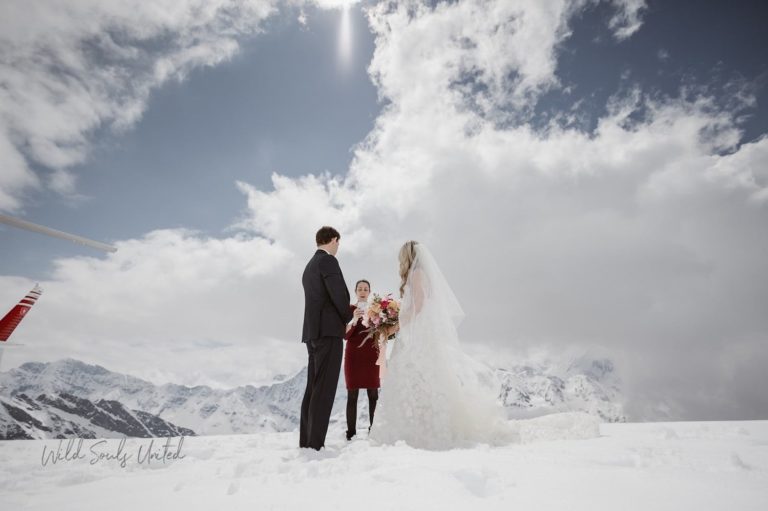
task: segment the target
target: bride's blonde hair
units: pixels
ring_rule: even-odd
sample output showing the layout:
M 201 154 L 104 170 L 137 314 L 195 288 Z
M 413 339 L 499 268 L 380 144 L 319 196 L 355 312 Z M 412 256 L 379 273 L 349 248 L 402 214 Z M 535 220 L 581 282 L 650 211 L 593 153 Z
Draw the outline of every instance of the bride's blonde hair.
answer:
M 399 252 L 399 258 L 400 268 L 399 273 L 401 278 L 400 293 L 401 299 L 403 296 L 408 274 L 416 256 L 415 246 L 418 242 L 414 241 L 408 241 L 404 243 Z

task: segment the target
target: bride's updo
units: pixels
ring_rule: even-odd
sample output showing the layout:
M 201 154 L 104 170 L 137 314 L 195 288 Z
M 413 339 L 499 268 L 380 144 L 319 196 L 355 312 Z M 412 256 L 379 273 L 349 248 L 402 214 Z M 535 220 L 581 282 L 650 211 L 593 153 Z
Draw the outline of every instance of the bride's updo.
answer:
M 405 287 L 409 270 L 410 270 L 416 255 L 415 245 L 418 243 L 415 241 L 407 241 L 402 246 L 399 253 L 399 258 L 400 268 L 399 273 L 401 278 L 400 295 L 402 299 Z

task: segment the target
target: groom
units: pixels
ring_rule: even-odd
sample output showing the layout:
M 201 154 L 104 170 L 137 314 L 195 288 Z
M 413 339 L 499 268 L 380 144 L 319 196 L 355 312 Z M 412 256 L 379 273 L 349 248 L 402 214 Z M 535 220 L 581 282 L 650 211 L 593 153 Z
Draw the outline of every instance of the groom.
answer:
M 342 359 L 345 326 L 353 317 L 350 305 L 350 295 L 337 260 L 335 256 L 338 250 L 340 235 L 333 227 L 323 226 L 316 234 L 317 251 L 307 265 L 302 277 L 305 299 L 305 305 L 302 342 L 306 343 L 308 354 L 307 384 L 301 408 L 300 429 L 300 447 L 310 447 L 317 450 L 324 446 L 330 416 L 336 392 Z

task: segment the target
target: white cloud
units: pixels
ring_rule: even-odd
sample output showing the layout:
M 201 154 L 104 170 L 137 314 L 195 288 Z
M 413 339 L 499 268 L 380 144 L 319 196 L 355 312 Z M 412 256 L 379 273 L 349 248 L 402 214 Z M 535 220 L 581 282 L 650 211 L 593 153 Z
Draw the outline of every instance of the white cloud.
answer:
M 172 79 L 182 79 L 194 67 L 215 65 L 231 57 L 238 49 L 238 38 L 259 31 L 263 21 L 278 9 L 279 0 L 211 1 L 196 0 L 145 2 L 88 0 L 63 2 L 9 0 L 0 7 L 0 137 L 0 210 L 12 212 L 22 208 L 24 196 L 45 186 L 63 195 L 77 196 L 77 176 L 71 169 L 87 159 L 93 135 L 104 129 L 119 130 L 131 127 L 142 115 L 151 91 Z M 522 75 L 509 98 L 520 104 L 530 91 L 546 87 L 552 79 L 552 44 L 563 37 L 563 12 L 583 6 L 586 0 L 548 2 L 546 8 L 530 9 L 531 2 L 502 2 L 491 4 L 493 16 L 504 23 L 494 37 L 483 40 L 481 51 L 470 53 L 484 62 L 461 62 L 468 70 L 484 68 L 483 80 L 491 97 L 508 94 L 506 74 L 514 70 Z M 639 24 L 643 1 L 616 0 L 616 16 L 610 23 L 617 33 Z M 462 32 L 472 34 L 478 19 L 489 13 L 477 2 L 464 2 L 459 8 L 444 9 L 457 29 L 464 17 L 471 22 Z M 290 0 L 282 4 L 301 8 L 309 3 L 325 10 L 358 4 L 357 0 Z M 540 19 L 520 24 L 503 22 L 511 16 L 536 16 Z M 486 59 L 501 52 L 509 56 L 491 67 Z M 459 46 L 475 42 L 457 32 Z
M 309 0 L 307 3 L 313 4 L 323 9 L 339 9 L 352 6 L 360 3 L 360 0 Z
M 647 7 L 645 0 L 614 0 L 611 2 L 615 5 L 616 10 L 609 22 L 609 27 L 614 31 L 614 35 L 617 39 L 622 40 L 629 37 L 639 30 L 642 25 L 642 16 Z
M 499 346 L 597 347 L 609 350 L 623 365 L 631 394 L 631 412 L 637 417 L 659 417 L 666 406 L 675 417 L 753 416 L 768 405 L 727 376 L 736 372 L 757 386 L 762 378 L 763 340 L 768 324 L 757 304 L 766 302 L 768 291 L 760 277 L 768 268 L 762 257 L 768 247 L 763 232 L 766 221 L 766 137 L 742 146 L 736 114 L 702 91 L 684 91 L 679 99 L 649 97 L 637 88 L 615 96 L 593 133 L 554 123 L 537 132 L 524 119 L 541 92 L 557 84 L 556 59 L 573 11 L 558 3 L 460 2 L 431 8 L 382 4 L 369 11 L 378 42 L 370 70 L 388 104 L 369 137 L 358 148 L 348 177 L 320 185 L 316 178 L 277 178 L 274 192 L 252 191 L 261 206 L 251 208 L 253 227 L 280 240 L 301 230 L 284 223 L 284 215 L 319 219 L 306 227 L 305 239 L 322 218 L 330 218 L 351 239 L 364 230 L 372 241 L 367 253 L 356 244 L 346 263 L 357 270 L 368 266 L 375 282 L 394 283 L 377 268 L 382 250 L 394 261 L 397 246 L 412 237 L 432 245 L 464 302 L 469 317 L 462 331 L 464 339 Z M 496 40 L 503 34 L 537 53 L 530 66 L 518 46 L 508 47 Z M 456 86 L 469 74 L 475 78 L 475 88 Z M 496 113 L 502 109 L 518 122 L 502 123 Z
M 117 361 L 141 375 L 157 367 L 156 353 L 163 353 L 170 374 L 189 382 L 189 368 L 203 368 L 204 377 L 228 383 L 248 381 L 247 365 L 259 374 L 301 364 L 303 355 L 298 340 L 303 304 L 299 279 L 318 226 L 331 223 L 342 231 L 340 259 L 349 285 L 361 276 L 371 278 L 375 292 L 396 290 L 396 250 L 404 240 L 414 238 L 430 244 L 468 314 L 460 332 L 464 341 L 512 351 L 597 349 L 615 358 L 630 391 L 630 412 L 635 418 L 680 417 L 754 417 L 768 410 L 766 397 L 754 389 L 764 387 L 766 316 L 766 219 L 768 137 L 741 146 L 737 114 L 700 91 L 685 93 L 678 99 L 649 97 L 637 88 L 616 95 L 593 132 L 556 122 L 536 131 L 525 121 L 541 93 L 558 87 L 557 56 L 573 16 L 593 3 L 466 1 L 429 7 L 380 3 L 369 11 L 377 45 L 370 70 L 387 105 L 368 138 L 358 146 L 348 175 L 273 176 L 273 191 L 238 183 L 249 204 L 237 228 L 256 234 L 214 241 L 184 231 L 162 231 L 120 244 L 119 252 L 104 259 L 63 260 L 32 321 L 18 340 L 44 338 L 51 355 L 65 342 L 67 350 Z M 619 39 L 639 20 L 640 2 L 613 2 L 620 22 L 609 22 Z M 212 358 L 206 350 L 179 352 L 191 343 L 231 342 Z M 214 374 L 222 367 L 233 367 L 228 375 Z
M 283 339 L 292 338 L 298 344 L 301 313 L 283 309 L 285 303 L 295 303 L 300 297 L 300 284 L 285 285 L 284 273 L 296 274 L 296 262 L 287 250 L 262 238 L 240 234 L 224 239 L 205 238 L 196 233 L 182 230 L 152 231 L 143 238 L 116 243 L 119 251 L 104 258 L 84 257 L 58 260 L 51 280 L 42 283 L 43 295 L 25 322 L 14 337 L 30 339 L 26 347 L 7 353 L 5 364 L 13 364 L 13 360 L 53 360 L 70 356 L 157 380 L 230 385 L 257 381 L 301 366 Z M 12 304 L 31 288 L 32 283 L 17 278 L 1 277 L 2 303 Z
M 262 21 L 275 11 L 277 0 L 234 1 L 230 0 L 165 0 L 149 2 L 85 0 L 64 2 L 8 0 L 0 6 L 0 141 L 0 210 L 13 211 L 21 208 L 24 194 L 45 185 L 62 194 L 75 194 L 76 176 L 67 169 L 86 160 L 92 135 L 102 129 L 120 130 L 131 126 L 142 114 L 151 91 L 171 79 L 182 79 L 193 67 L 214 65 L 230 57 L 238 48 L 238 38 L 258 31 Z M 52 171 L 41 178 L 31 169 L 35 164 Z

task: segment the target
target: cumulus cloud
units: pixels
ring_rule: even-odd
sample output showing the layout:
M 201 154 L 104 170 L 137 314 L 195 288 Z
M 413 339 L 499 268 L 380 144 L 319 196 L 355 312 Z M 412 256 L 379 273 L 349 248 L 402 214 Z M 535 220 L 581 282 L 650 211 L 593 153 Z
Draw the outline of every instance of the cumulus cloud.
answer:
M 756 304 L 765 303 L 768 291 L 759 276 L 766 272 L 764 227 L 766 219 L 766 137 L 742 145 L 737 113 L 704 90 L 682 91 L 678 98 L 659 97 L 635 88 L 616 93 L 594 130 L 565 125 L 556 119 L 539 129 L 527 122 L 534 104 L 543 92 L 557 86 L 557 48 L 568 35 L 568 21 L 579 11 L 570 3 L 467 2 L 429 6 L 414 3 L 377 5 L 368 12 L 377 43 L 370 71 L 387 105 L 374 130 L 358 148 L 347 177 L 311 176 L 295 179 L 276 176 L 274 191 L 252 190 L 251 226 L 280 240 L 300 231 L 301 204 L 316 218 L 329 218 L 351 239 L 370 239 L 371 269 L 384 248 L 393 256 L 404 239 L 417 238 L 433 246 L 463 301 L 469 316 L 463 328 L 464 339 L 504 347 L 546 346 L 556 350 L 575 346 L 600 347 L 621 363 L 630 395 L 630 414 L 637 418 L 756 417 L 768 409 L 765 399 L 748 390 L 763 385 L 765 317 Z M 346 260 L 355 269 L 366 252 L 356 241 Z M 632 20 L 638 4 L 630 2 L 618 7 L 622 19 Z M 373 270 L 374 281 L 392 283 L 385 274 Z
M 243 2 L 230 0 L 165 0 L 152 2 L 52 1 L 29 2 L 10 0 L 0 6 L 0 171 L 0 210 L 13 211 L 22 208 L 24 195 L 43 186 L 66 195 L 76 195 L 76 177 L 70 169 L 87 158 L 92 136 L 100 130 L 121 130 L 133 125 L 143 112 L 151 91 L 171 79 L 182 79 L 193 67 L 214 65 L 229 58 L 238 50 L 238 38 L 259 31 L 263 21 L 275 11 L 277 0 L 252 0 Z
M 629 412 L 632 419 L 758 417 L 768 412 L 764 384 L 767 287 L 765 283 L 768 136 L 742 144 L 738 114 L 708 90 L 689 90 L 672 99 L 631 87 L 617 92 L 592 130 L 556 117 L 542 125 L 531 122 L 534 108 L 542 94 L 565 89 L 557 74 L 558 56 L 575 17 L 598 2 L 520 2 L 467 0 L 453 3 L 384 2 L 367 10 L 377 46 L 369 70 L 385 106 L 370 135 L 356 147 L 347 175 L 316 174 L 295 178 L 274 174 L 270 191 L 238 182 L 248 204 L 230 239 L 210 239 L 185 231 L 160 231 L 119 244 L 119 252 L 100 259 L 61 260 L 49 287 L 61 286 L 38 303 L 38 326 L 31 323 L 23 337 L 45 337 L 61 326 L 54 338 L 86 354 L 89 342 L 102 350 L 98 356 L 131 365 L 146 361 L 144 372 L 157 370 L 159 352 L 170 376 L 192 377 L 180 367 L 203 367 L 205 377 L 229 383 L 248 381 L 247 364 L 258 374 L 303 363 L 298 337 L 303 305 L 299 278 L 318 225 L 332 224 L 342 232 L 340 258 L 348 283 L 366 276 L 380 293 L 397 289 L 396 252 L 403 240 L 416 239 L 429 244 L 468 313 L 460 333 L 466 344 L 501 352 L 597 350 L 615 359 L 627 385 Z M 619 41 L 639 28 L 644 2 L 609 2 L 614 14 L 607 23 Z M 188 348 L 230 342 L 215 353 Z
M 300 297 L 300 285 L 287 285 L 284 271 L 296 272 L 294 259 L 286 249 L 263 238 L 238 234 L 225 239 L 207 238 L 196 232 L 176 229 L 154 231 L 141 238 L 117 243 L 118 251 L 104 258 L 84 257 L 58 260 L 51 280 L 42 283 L 44 295 L 31 313 L 36 320 L 25 322 L 19 336 L 29 340 L 29 353 L 9 352 L 5 362 L 12 363 L 15 356 L 25 360 L 53 360 L 70 356 L 159 381 L 174 381 L 190 384 L 233 385 L 263 381 L 278 372 L 295 370 L 301 367 L 284 342 L 286 338 L 296 338 L 301 312 L 281 310 L 286 303 L 295 304 Z M 3 303 L 14 303 L 32 282 L 13 277 L 0 277 Z

